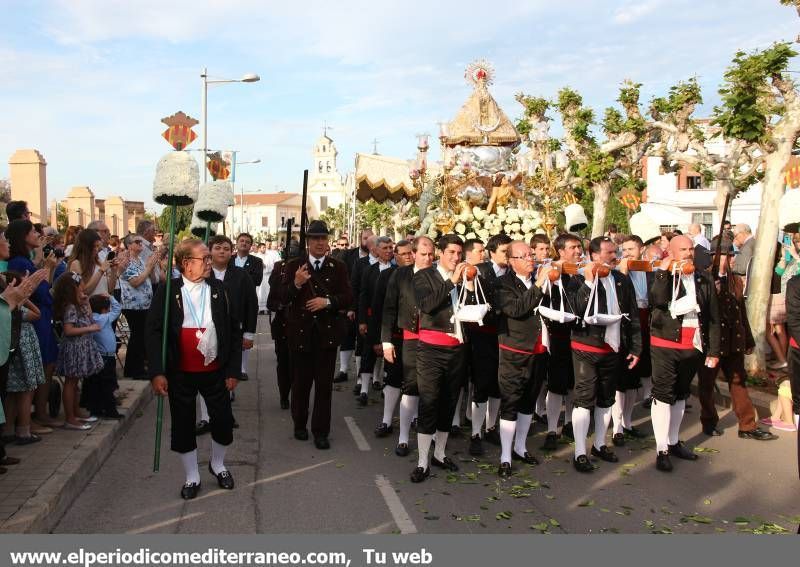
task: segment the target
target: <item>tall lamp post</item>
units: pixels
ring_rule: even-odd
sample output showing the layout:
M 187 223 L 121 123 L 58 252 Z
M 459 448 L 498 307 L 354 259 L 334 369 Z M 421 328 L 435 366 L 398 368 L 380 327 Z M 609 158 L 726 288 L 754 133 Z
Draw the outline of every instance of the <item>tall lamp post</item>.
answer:
M 203 183 L 207 182 L 207 169 L 206 165 L 208 145 L 207 144 L 207 106 L 208 84 L 235 83 L 249 83 L 258 82 L 260 79 L 259 75 L 251 73 L 243 75 L 241 79 L 208 79 L 207 68 L 204 68 L 201 76 L 203 89 L 202 87 L 201 111 L 203 123 L 202 135 L 203 167 Z

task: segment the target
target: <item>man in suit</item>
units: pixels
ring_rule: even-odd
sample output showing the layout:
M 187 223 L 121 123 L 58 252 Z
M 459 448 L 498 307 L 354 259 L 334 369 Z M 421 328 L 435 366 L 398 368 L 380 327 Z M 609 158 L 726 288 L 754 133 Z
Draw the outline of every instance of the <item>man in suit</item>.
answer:
M 146 349 L 153 390 L 156 395 L 168 396 L 171 419 L 171 449 L 181 455 L 186 479 L 181 491 L 182 499 L 196 498 L 200 488 L 195 429 L 195 406 L 198 393 L 205 399 L 211 418 L 211 453 L 209 469 L 222 489 L 233 489 L 234 481 L 224 462 L 227 447 L 233 442 L 233 418 L 229 393 L 235 389 L 240 372 L 242 347 L 241 323 L 237 319 L 227 291 L 222 283 L 211 277 L 211 258 L 208 248 L 199 239 L 186 239 L 178 245 L 175 254 L 175 263 L 182 276 L 173 280 L 170 296 L 166 297 L 166 286 L 159 286 L 148 314 Z M 166 342 L 166 366 L 162 362 L 163 321 L 166 301 L 170 302 Z
M 258 288 L 262 283 L 264 272 L 264 262 L 259 258 L 250 254 L 253 243 L 253 237 L 246 233 L 241 233 L 236 240 L 236 254 L 230 261 L 230 265 L 241 268 L 250 276 L 251 284 L 254 288 Z M 249 354 L 249 350 L 245 350 L 242 354 L 241 380 L 245 381 L 249 379 L 247 372 Z
M 734 237 L 733 244 L 738 248 L 738 253 L 734 259 L 732 273 L 743 279 L 745 299 L 747 297 L 749 280 L 749 272 L 753 257 L 755 246 L 755 238 L 749 225 L 741 223 L 736 225 L 733 230 Z
M 314 386 L 314 404 L 311 419 L 311 427 L 317 449 L 324 450 L 330 448 L 329 438 L 331 415 L 332 385 L 337 350 L 346 333 L 345 312 L 351 307 L 352 295 L 345 264 L 326 255 L 329 233 L 324 221 L 312 221 L 307 230 L 308 253 L 287 262 L 279 287 L 278 301 L 287 307 L 287 331 L 293 375 L 291 405 L 295 439 L 308 440 L 309 395 Z
M 402 396 L 400 401 L 399 422 L 399 437 L 395 452 L 399 457 L 405 457 L 410 453 L 409 444 L 409 436 L 411 424 L 418 412 L 419 400 L 417 355 L 419 339 L 419 314 L 414 291 L 413 278 L 416 273 L 432 266 L 434 258 L 434 245 L 432 240 L 426 236 L 416 237 L 413 244 L 414 261 L 412 266 L 404 266 L 397 269 L 389 279 L 385 296 L 381 329 L 382 350 L 384 359 L 391 365 L 398 362 L 402 365 L 403 377 Z M 394 339 L 395 331 L 393 323 L 402 334 L 402 340 L 399 350 Z
M 716 368 L 719 362 L 720 344 L 720 318 L 716 291 L 709 274 L 695 270 L 693 274 L 683 275 L 679 264 L 672 266 L 673 262 L 692 262 L 695 246 L 687 236 L 676 236 L 669 242 L 669 256 L 663 260 L 650 288 L 648 301 L 651 311 L 651 354 L 653 377 L 651 416 L 657 451 L 656 468 L 667 473 L 674 469 L 670 456 L 686 460 L 696 460 L 698 455 L 679 440 L 680 426 L 693 377 L 704 364 L 709 368 Z M 677 282 L 677 293 L 672 290 Z
M 375 313 L 372 308 L 372 304 L 375 293 L 375 285 L 379 275 L 383 272 L 392 268 L 393 252 L 394 245 L 388 236 L 376 237 L 374 252 L 377 261 L 368 266 L 362 268 L 360 283 L 358 287 L 359 295 L 353 297 L 357 302 L 357 317 L 359 334 L 362 338 L 363 348 L 361 354 L 360 372 L 361 376 L 361 387 L 359 397 L 360 406 L 367 406 L 370 380 L 373 376 L 377 360 L 375 345 L 369 339 L 370 333 L 374 339 L 379 333 L 375 326 Z M 375 386 L 377 390 L 378 383 L 383 381 L 375 377 Z
M 364 274 L 369 267 L 378 262 L 376 245 L 378 236 L 371 235 L 366 238 L 366 247 L 369 251 L 367 255 L 357 258 L 350 272 L 350 281 L 353 294 L 353 304 L 347 318 L 352 316 L 355 323 L 356 334 L 355 347 L 357 370 L 357 378 L 353 391 L 360 399 L 365 387 L 369 388 L 369 383 L 372 379 L 375 360 L 370 366 L 364 359 L 365 348 L 364 343 L 364 336 L 367 331 L 360 326 L 358 319 L 358 305 L 361 293 L 361 286 Z
M 592 262 L 570 281 L 569 293 L 577 311 L 583 318 L 583 324 L 572 328 L 571 343 L 575 381 L 575 397 L 572 417 L 575 445 L 574 467 L 580 472 L 591 472 L 595 469 L 586 456 L 586 444 L 593 408 L 594 426 L 594 442 L 590 454 L 608 462 L 618 462 L 617 455 L 606 445 L 605 438 L 611 419 L 611 409 L 615 401 L 617 377 L 625 367 L 632 369 L 638 364 L 642 345 L 639 318 L 635 316 L 624 318 L 623 314 L 637 314 L 636 294 L 629 277 L 612 268 L 616 260 L 616 244 L 607 237 L 596 237 L 590 241 L 589 253 Z M 607 275 L 602 276 L 601 267 L 610 270 Z
M 510 242 L 508 250 L 509 271 L 498 279 L 494 292 L 494 299 L 499 307 L 498 328 L 499 356 L 498 381 L 501 398 L 499 430 L 501 441 L 501 455 L 498 473 L 501 478 L 509 478 L 512 473 L 511 460 L 517 460 L 530 464 L 538 464 L 537 460 L 526 448 L 526 438 L 532 422 L 536 399 L 546 376 L 548 359 L 541 338 L 541 318 L 535 310 L 543 296 L 542 288 L 547 277 L 548 270 L 540 267 L 538 277 L 534 278 L 534 263 L 532 251 L 524 241 Z
M 400 240 L 395 247 L 394 252 L 396 264 L 379 272 L 373 287 L 372 300 L 370 308 L 371 314 L 367 338 L 368 344 L 372 345 L 376 356 L 383 357 L 383 338 L 384 326 L 388 332 L 387 341 L 396 352 L 401 355 L 402 351 L 403 334 L 398 325 L 396 308 L 387 310 L 391 320 L 384 321 L 385 305 L 389 282 L 395 271 L 400 268 L 413 265 L 414 259 L 411 242 L 405 240 Z M 384 366 L 386 373 L 386 381 L 383 388 L 384 408 L 382 420 L 375 429 L 375 437 L 385 437 L 393 432 L 392 421 L 394 410 L 401 395 L 403 383 L 403 370 L 401 356 L 399 356 L 391 362 L 387 361 Z M 377 264 L 369 269 L 375 270 Z
M 508 269 L 507 251 L 512 238 L 505 234 L 498 234 L 490 238 L 486 246 L 490 259 L 477 266 L 482 290 L 486 296 L 486 300 L 492 308 L 484 319 L 484 325 L 470 324 L 466 325 L 468 330 L 471 376 L 473 385 L 472 418 L 472 432 L 469 447 L 470 455 L 479 456 L 483 454 L 481 431 L 485 419 L 486 426 L 485 439 L 496 445 L 500 445 L 500 437 L 496 426 L 496 422 L 500 407 L 500 393 L 498 383 L 498 352 L 497 319 L 499 315 L 499 308 L 494 298 L 494 289 L 498 278 L 504 275 Z
M 270 290 L 267 300 L 267 307 L 272 316 L 270 323 L 271 336 L 274 342 L 276 357 L 276 371 L 281 409 L 289 409 L 290 405 L 289 399 L 292 381 L 291 364 L 287 332 L 288 323 L 286 306 L 280 302 L 280 293 L 278 287 L 283 277 L 286 261 L 280 260 L 275 264 L 269 279 Z

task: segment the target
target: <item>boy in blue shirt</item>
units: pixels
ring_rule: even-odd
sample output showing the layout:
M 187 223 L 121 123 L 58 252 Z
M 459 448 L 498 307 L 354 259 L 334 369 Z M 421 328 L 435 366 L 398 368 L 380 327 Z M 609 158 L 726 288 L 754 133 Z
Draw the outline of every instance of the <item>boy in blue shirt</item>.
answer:
M 120 419 L 124 416 L 118 412 L 115 399 L 113 394 L 116 382 L 116 338 L 113 326 L 121 313 L 121 306 L 114 297 L 106 295 L 96 295 L 89 298 L 93 314 L 93 321 L 100 326 L 100 330 L 92 335 L 104 360 L 104 368 L 97 374 L 85 379 L 84 387 L 87 391 L 87 408 L 91 414 L 109 419 Z

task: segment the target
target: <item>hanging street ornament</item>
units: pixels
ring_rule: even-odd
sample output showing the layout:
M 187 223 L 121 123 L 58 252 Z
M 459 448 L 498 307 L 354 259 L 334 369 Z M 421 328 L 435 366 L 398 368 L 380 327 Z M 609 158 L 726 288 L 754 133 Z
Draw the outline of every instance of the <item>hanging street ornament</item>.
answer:
M 495 76 L 495 71 L 492 65 L 485 59 L 479 59 L 469 64 L 466 68 L 464 76 L 467 82 L 475 86 L 481 83 L 488 86 L 492 84 Z
M 207 154 L 208 159 L 207 166 L 209 172 L 214 180 L 226 180 L 230 175 L 229 163 L 222 157 L 221 152 L 217 151 L 217 152 Z
M 184 112 L 180 111 L 170 116 L 161 120 L 169 128 L 163 132 L 162 136 L 177 150 L 182 150 L 189 145 L 196 139 L 197 135 L 193 132 L 192 127 L 198 125 L 199 121 L 187 115 Z

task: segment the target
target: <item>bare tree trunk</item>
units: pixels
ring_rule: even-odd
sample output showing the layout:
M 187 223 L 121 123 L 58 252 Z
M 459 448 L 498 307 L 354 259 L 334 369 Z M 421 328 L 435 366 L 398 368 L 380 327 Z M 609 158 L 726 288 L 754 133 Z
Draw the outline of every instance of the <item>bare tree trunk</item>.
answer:
M 611 191 L 611 186 L 610 182 L 602 182 L 593 186 L 594 195 L 593 206 L 593 220 L 591 236 L 594 238 L 603 235 L 605 231 L 608 203 Z
M 726 197 L 733 189 L 732 183 L 728 180 L 717 180 L 716 191 L 714 202 L 720 221 L 725 220 L 721 218 L 724 213 L 724 209 Z M 736 195 L 732 195 L 733 198 Z
M 747 357 L 746 366 L 748 373 L 752 375 L 762 375 L 766 373 L 765 353 L 766 349 L 766 332 L 770 291 L 778 233 L 779 203 L 784 191 L 783 169 L 790 156 L 791 145 L 781 144 L 786 147 L 786 151 L 778 151 L 766 156 L 761 202 L 761 210 L 749 280 L 747 304 L 747 312 L 755 342 L 753 354 Z

